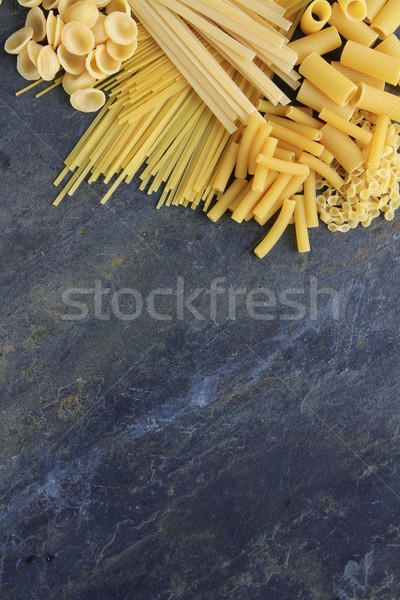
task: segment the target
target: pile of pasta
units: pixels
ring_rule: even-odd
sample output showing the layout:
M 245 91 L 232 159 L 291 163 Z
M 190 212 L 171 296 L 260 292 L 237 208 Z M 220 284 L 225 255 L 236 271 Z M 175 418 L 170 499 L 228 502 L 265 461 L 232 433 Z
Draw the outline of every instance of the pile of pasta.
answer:
M 137 46 L 137 26 L 131 15 L 131 11 L 127 0 L 18 0 L 19 4 L 30 9 L 26 17 L 25 26 L 14 33 L 6 40 L 5 47 L 6 52 L 17 55 L 17 70 L 26 80 L 41 81 L 53 81 L 61 69 L 65 72 L 57 81 L 69 95 L 72 106 L 77 110 L 84 112 L 96 112 L 104 105 L 106 98 L 102 91 L 93 87 L 96 82 L 120 71 L 122 62 L 133 56 Z
M 134 55 L 122 63 L 121 70 L 94 85 L 109 94 L 107 102 L 66 160 L 64 169 L 54 184 L 58 185 L 70 176 L 54 202 L 57 206 L 67 195 L 71 196 L 84 181 L 91 183 L 100 179 L 109 186 L 101 202 L 106 203 L 121 184 L 130 182 L 138 174 L 142 181 L 141 190 L 161 193 L 157 206 L 201 206 L 214 223 L 227 213 L 239 224 L 252 219 L 269 230 L 253 251 L 263 258 L 275 245 L 290 224 L 294 224 L 299 252 L 310 251 L 309 231 L 323 221 L 331 231 L 345 232 L 360 225 L 366 227 L 382 213 L 390 221 L 399 205 L 399 142 L 400 98 L 385 85 L 397 86 L 400 80 L 400 43 L 394 33 L 400 22 L 399 0 L 341 0 L 332 4 L 324 0 L 245 0 L 128 0 L 138 24 L 137 49 Z M 293 104 L 276 83 L 276 77 L 292 89 Z M 329 53 L 341 49 L 339 61 L 329 60 Z M 302 34 L 298 40 L 290 41 L 299 24 Z

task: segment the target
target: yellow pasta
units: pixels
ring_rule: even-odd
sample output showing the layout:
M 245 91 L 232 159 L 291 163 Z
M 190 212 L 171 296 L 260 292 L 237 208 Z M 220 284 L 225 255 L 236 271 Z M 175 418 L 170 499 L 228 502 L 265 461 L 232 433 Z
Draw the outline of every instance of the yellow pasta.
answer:
M 105 97 L 104 93 L 100 90 L 96 89 L 92 89 L 86 88 L 87 89 L 78 90 L 72 94 L 71 93 L 70 99 L 71 105 L 77 110 L 86 113 L 97 112 L 105 103 Z
M 307 35 L 320 31 L 327 23 L 331 15 L 331 7 L 327 0 L 313 0 L 306 9 L 300 21 L 300 27 L 303 33 Z
M 330 183 L 334 188 L 339 189 L 344 183 L 344 181 L 337 172 L 337 171 L 330 167 L 324 162 L 308 153 L 303 152 L 299 159 L 300 163 L 305 164 L 309 166 L 310 170 L 313 170 L 320 175 Z
M 82 23 L 73 21 L 66 24 L 63 29 L 61 35 L 61 40 L 63 45 L 69 52 L 80 56 L 87 55 L 94 47 L 94 36 L 90 29 Z
M 30 27 L 33 29 L 33 33 L 32 40 L 39 42 L 45 38 L 46 34 L 46 19 L 42 10 L 40 7 L 33 7 L 28 13 L 26 17 L 25 24 L 26 27 Z
M 286 199 L 291 197 L 302 190 L 305 181 L 309 175 L 310 170 L 306 175 L 296 175 L 291 178 L 284 189 L 281 193 L 278 199 L 282 202 Z
M 290 162 L 294 162 L 295 158 L 295 153 L 292 151 L 278 147 L 277 147 L 274 153 L 273 157 L 284 161 Z
M 319 158 L 322 161 L 329 165 L 333 162 L 334 158 L 333 154 L 325 148 L 324 149 Z
M 40 79 L 40 75 L 36 65 L 31 59 L 27 47 L 23 51 L 18 54 L 17 59 L 17 70 L 22 77 L 29 81 Z M 35 43 L 34 41 L 30 43 Z
M 18 54 L 27 48 L 28 44 L 32 39 L 34 32 L 31 27 L 25 27 L 18 30 L 11 35 L 6 41 L 4 47 L 5 51 L 10 54 Z
M 264 191 L 266 187 L 267 178 L 269 170 L 270 169 L 260 164 L 257 165 L 252 187 L 254 191 Z M 261 153 L 266 156 L 273 156 L 277 147 L 278 140 L 272 137 L 268 137 L 263 146 Z
M 249 154 L 248 168 L 248 172 L 250 175 L 254 175 L 257 168 L 257 164 L 256 160 L 258 155 L 262 152 L 264 145 L 272 130 L 271 125 L 266 123 L 261 123 L 261 124 L 251 146 Z
M 292 106 L 286 109 L 285 116 L 289 119 L 295 122 L 306 125 L 310 127 L 319 130 L 324 124 L 312 117 L 312 109 L 310 115 L 304 112 L 304 110 L 297 107 Z
M 75 75 L 82 73 L 85 69 L 85 56 L 80 56 L 70 53 L 62 43 L 57 49 L 57 53 L 60 63 L 61 67 L 68 73 Z
M 316 53 L 312 53 L 301 64 L 299 71 L 304 77 L 319 89 L 325 93 L 329 98 L 340 106 L 345 106 L 351 99 L 357 91 L 357 86 L 350 80 L 339 72 L 320 56 Z
M 251 116 L 240 144 L 236 166 L 235 173 L 235 177 L 244 178 L 248 175 L 248 169 L 250 150 L 256 135 L 260 127 L 261 123 L 265 122 L 258 113 L 251 114 Z
M 245 219 L 249 212 L 252 212 L 253 207 L 255 206 L 262 196 L 264 192 L 262 191 L 255 191 L 253 188 L 253 184 L 254 183 L 250 182 L 250 189 L 240 203 L 236 208 L 232 214 L 231 218 L 238 223 L 241 223 Z
M 367 16 L 365 20 L 370 23 L 372 22 L 378 13 L 383 7 L 386 4 L 387 0 L 366 0 L 367 10 Z
M 300 134 L 277 123 L 271 121 L 270 123 L 272 126 L 272 135 L 277 138 L 287 142 L 302 149 L 307 151 L 316 156 L 320 156 L 323 150 L 323 146 L 317 142 L 311 140 Z
M 288 225 L 295 208 L 296 202 L 291 200 L 285 200 L 280 213 L 276 221 L 271 229 L 260 244 L 254 250 L 255 254 L 260 258 L 264 258 L 269 251 L 270 251 L 280 238 Z
M 368 161 L 368 166 L 370 167 L 379 168 L 382 160 L 385 145 L 389 126 L 391 122 L 389 118 L 385 115 L 378 116 L 378 118 L 376 127 L 372 139 Z
M 319 113 L 324 107 L 330 108 L 346 118 L 350 118 L 354 112 L 354 107 L 350 104 L 341 108 L 327 96 L 307 80 L 304 80 L 297 95 L 297 100 L 301 103 L 312 108 Z
M 320 141 L 322 136 L 319 130 L 313 127 L 284 118 L 271 115 L 273 116 L 268 116 L 269 123 L 276 123 L 281 125 L 311 140 L 316 141 Z
M 287 47 L 295 52 L 298 57 L 295 63 L 297 65 L 302 63 L 307 56 L 315 52 L 321 55 L 328 53 L 336 49 L 341 47 L 342 43 L 336 27 L 330 27 L 320 31 L 299 39 L 293 42 L 289 43 Z
M 294 220 L 297 244 L 298 251 L 301 253 L 310 251 L 310 244 L 307 225 L 306 217 L 304 200 L 304 196 L 297 195 L 292 198 L 296 202 L 294 210 Z
M 360 141 L 366 145 L 370 143 L 372 139 L 372 133 L 350 122 L 330 109 L 324 108 L 319 114 L 319 118 L 331 125 L 338 130 L 350 136 L 355 139 Z
M 273 157 L 267 156 L 260 154 L 257 158 L 257 163 L 269 169 L 271 169 L 279 173 L 284 173 L 292 175 L 307 176 L 309 172 L 308 166 L 281 160 Z
M 379 80 L 366 74 L 348 67 L 337 61 L 332 61 L 331 64 L 341 73 L 347 77 L 357 85 L 360 83 L 365 83 L 372 86 L 377 88 L 383 90 L 385 86 L 385 82 L 383 80 Z
M 396 0 L 389 0 L 378 13 L 372 22 L 371 27 L 377 31 L 380 37 L 385 38 L 394 33 L 400 25 L 400 3 Z
M 389 83 L 396 85 L 400 77 L 400 59 L 392 57 L 372 49 L 366 47 L 352 41 L 348 41 L 343 50 L 340 61 L 344 65 L 369 75 L 377 79 L 380 79 Z
M 400 106 L 399 97 L 394 94 L 374 88 L 363 83 L 359 85 L 357 93 L 352 100 L 352 104 L 357 107 L 368 111 L 377 115 L 386 115 L 390 118 L 396 121 L 400 121 Z
M 283 106 L 278 105 L 276 106 L 271 103 L 271 102 L 261 99 L 257 102 L 256 106 L 257 110 L 262 113 L 265 113 L 269 115 L 285 116 L 286 108 Z
M 104 27 L 107 34 L 112 41 L 118 44 L 124 44 L 122 45 L 130 44 L 137 39 L 138 32 L 136 23 L 130 16 L 125 13 L 116 11 L 109 14 L 104 21 Z
M 348 40 L 351 40 L 367 46 L 372 46 L 378 38 L 377 32 L 372 29 L 366 23 L 350 21 L 344 14 L 339 5 L 336 2 L 332 7 L 332 14 L 329 21 L 330 25 L 334 26 L 341 35 Z
M 278 175 L 278 176 L 274 182 L 255 207 L 253 213 L 256 221 L 261 224 L 264 224 L 264 220 L 274 205 L 279 199 L 282 193 L 290 181 L 292 177 L 290 174 L 283 173 Z
M 306 221 L 308 228 L 314 228 L 319 226 L 316 196 L 316 175 L 315 171 L 311 169 L 309 175 L 306 179 L 304 183 L 304 205 Z
M 82 23 L 86 25 L 89 29 L 93 27 L 96 23 L 99 14 L 98 10 L 96 6 L 93 2 L 82 0 L 78 0 L 68 7 L 66 11 L 64 20 L 66 23 L 72 21 L 77 21 Z
M 337 162 L 344 168 L 347 173 L 351 173 L 362 165 L 366 161 L 360 149 L 355 142 L 353 142 L 349 136 L 327 123 L 322 129 L 323 137 L 323 142 L 325 146 L 334 156 Z
M 375 50 L 386 54 L 396 58 L 400 58 L 400 41 L 395 34 L 390 34 L 386 39 L 376 46 Z
M 43 47 L 40 51 L 38 55 L 37 62 L 37 67 L 40 77 L 45 81 L 50 81 L 54 79 L 56 75 L 60 68 L 60 63 L 57 55 L 55 51 L 51 46 L 48 45 Z
M 347 18 L 352 21 L 363 21 L 367 15 L 367 8 L 365 0 L 338 0 L 338 3 L 342 11 Z
M 232 203 L 244 189 L 248 182 L 244 179 L 235 179 L 235 180 L 228 189 L 218 200 L 212 208 L 208 211 L 207 215 L 210 220 L 216 223 L 227 210 L 228 210 Z
M 239 149 L 239 143 L 231 142 L 224 155 L 221 162 L 212 185 L 215 190 L 222 192 L 224 191 L 235 167 L 238 155 Z

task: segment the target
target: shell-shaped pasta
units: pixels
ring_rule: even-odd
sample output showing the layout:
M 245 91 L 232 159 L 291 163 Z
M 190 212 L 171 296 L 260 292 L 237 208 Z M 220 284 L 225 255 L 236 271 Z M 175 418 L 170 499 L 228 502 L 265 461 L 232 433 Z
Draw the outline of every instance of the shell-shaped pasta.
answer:
M 61 65 L 67 73 L 75 75 L 82 73 L 85 69 L 85 56 L 79 56 L 75 54 L 70 53 L 65 47 L 62 43 L 57 50 L 57 54 Z
M 108 15 L 112 13 L 113 12 L 121 12 L 125 13 L 130 16 L 131 14 L 131 10 L 127 0 L 111 0 L 107 3 L 106 8 L 106 14 Z
M 74 3 L 78 1 L 79 0 L 59 0 L 58 7 L 58 11 L 61 17 L 64 19 L 67 11 L 69 7 L 73 5 Z
M 106 32 L 111 40 L 118 44 L 130 44 L 137 39 L 137 26 L 135 21 L 131 17 L 124 13 L 116 11 L 108 15 L 104 24 Z
M 102 44 L 107 42 L 108 36 L 105 30 L 104 24 L 106 17 L 105 15 L 99 12 L 97 20 L 95 24 L 91 29 L 92 33 L 93 33 L 95 42 L 95 46 Z
M 27 47 L 17 56 L 17 70 L 20 74 L 23 77 L 27 80 L 31 81 L 39 79 L 40 75 L 36 66 L 31 59 L 28 52 Z
M 62 86 L 65 92 L 70 95 L 76 91 L 87 88 L 91 88 L 96 81 L 97 80 L 93 77 L 85 70 L 81 74 L 77 75 L 66 73 L 63 78 L 62 82 Z
M 56 25 L 54 35 L 54 40 L 52 45 L 54 49 L 57 49 L 60 44 L 61 44 L 62 38 L 62 31 L 65 25 L 64 21 L 61 19 L 60 15 L 57 15 Z
M 37 66 L 38 55 L 43 47 L 42 45 L 34 41 L 30 41 L 27 46 L 27 51 L 30 59 L 35 66 Z
M 25 23 L 25 27 L 30 27 L 33 29 L 33 33 L 32 40 L 39 42 L 45 38 L 46 34 L 46 19 L 44 13 L 40 7 L 35 7 L 28 11 Z
M 43 10 L 44 9 L 48 11 L 53 9 L 57 9 L 59 4 L 59 0 L 43 0 L 42 3 Z
M 7 53 L 12 54 L 18 54 L 23 51 L 31 40 L 34 33 L 32 27 L 23 27 L 12 34 L 5 42 L 4 49 Z
M 97 21 L 98 15 L 98 10 L 96 6 L 93 2 L 83 0 L 79 0 L 70 6 L 69 6 L 65 13 L 65 22 L 77 21 L 86 25 L 89 29 L 93 27 Z
M 71 22 L 66 24 L 62 31 L 61 38 L 63 44 L 69 52 L 80 56 L 87 55 L 94 47 L 94 36 L 90 29 L 82 23 L 76 22 Z
M 113 59 L 108 52 L 105 44 L 101 44 L 96 48 L 95 53 L 95 59 L 98 69 L 105 75 L 110 75 L 115 73 L 119 71 L 121 67 L 121 61 Z
M 111 57 L 117 60 L 123 61 L 127 60 L 132 57 L 135 52 L 137 48 L 137 39 L 130 44 L 124 45 L 115 43 L 113 40 L 108 39 L 106 46 L 107 46 L 107 51 Z
M 105 94 L 101 90 L 88 88 L 75 91 L 70 97 L 70 101 L 72 106 L 77 110 L 86 113 L 95 112 L 99 110 L 105 103 Z
M 102 79 L 106 76 L 105 75 L 103 71 L 99 68 L 97 64 L 95 50 L 93 50 L 87 55 L 86 59 L 85 64 L 87 72 L 93 77 L 97 80 Z
M 50 10 L 47 16 L 46 26 L 46 30 L 47 42 L 50 46 L 53 46 L 55 39 L 57 23 L 57 18 L 55 15 L 53 10 Z
M 41 0 L 18 0 L 18 3 L 22 6 L 26 8 L 31 8 L 39 6 L 41 4 Z
M 54 79 L 60 68 L 60 63 L 56 53 L 54 49 L 49 45 L 42 48 L 38 55 L 37 62 L 37 66 L 39 73 L 41 77 L 44 81 L 50 81 Z
M 99 9 L 106 7 L 109 4 L 110 0 L 92 0 L 94 3 L 98 8 Z

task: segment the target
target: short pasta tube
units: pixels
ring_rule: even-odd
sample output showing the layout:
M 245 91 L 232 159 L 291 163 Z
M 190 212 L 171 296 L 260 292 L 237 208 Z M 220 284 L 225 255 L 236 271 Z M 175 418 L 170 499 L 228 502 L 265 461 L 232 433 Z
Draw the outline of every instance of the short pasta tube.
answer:
M 314 228 L 319 226 L 317 206 L 316 195 L 316 172 L 311 169 L 309 175 L 304 183 L 304 204 L 306 220 L 308 228 Z
M 275 122 L 271 122 L 272 128 L 272 135 L 277 138 L 287 142 L 302 149 L 307 151 L 316 156 L 320 156 L 324 148 L 320 143 L 314 141 L 309 139 L 302 135 Z
M 383 80 L 379 80 L 364 73 L 362 73 L 349 67 L 345 66 L 341 63 L 337 61 L 332 61 L 331 64 L 340 72 L 347 77 L 357 85 L 360 83 L 366 83 L 371 86 L 383 90 L 385 86 L 385 82 Z
M 287 47 L 295 52 L 298 56 L 295 66 L 302 63 L 305 58 L 314 52 L 316 52 L 321 55 L 325 54 L 341 47 L 342 43 L 338 31 L 335 27 L 329 27 L 320 31 L 294 41 L 288 44 Z
M 399 97 L 394 94 L 374 88 L 363 83 L 360 83 L 356 94 L 352 100 L 352 105 L 377 115 L 386 115 L 391 119 L 398 121 L 400 121 L 400 106 Z
M 332 8 L 332 14 L 329 20 L 330 25 L 335 27 L 340 34 L 347 40 L 352 40 L 367 46 L 372 46 L 378 38 L 378 33 L 362 21 L 358 22 L 352 21 L 347 18 L 337 3 L 335 3 Z
M 340 61 L 343 65 L 367 74 L 377 79 L 380 79 L 396 86 L 400 76 L 400 59 L 387 55 L 352 41 L 348 41 L 343 50 Z
M 331 65 L 318 54 L 315 52 L 305 59 L 301 65 L 299 71 L 304 77 L 319 89 L 325 93 L 329 98 L 340 106 L 345 106 L 350 101 L 357 91 L 357 86 L 349 79 L 340 73 Z
M 313 156 L 306 152 L 303 152 L 299 159 L 300 163 L 308 165 L 308 166 L 322 177 L 336 189 L 340 189 L 344 183 L 344 181 L 337 172 L 336 170 L 331 167 L 321 160 Z
M 269 169 L 275 170 L 276 172 L 299 176 L 307 176 L 309 173 L 309 168 L 305 165 L 300 164 L 287 161 L 280 160 L 280 159 L 260 154 L 257 158 L 257 163 Z
M 255 175 L 253 181 L 253 187 L 252 185 L 254 191 L 263 191 L 265 188 L 269 170 L 268 168 L 258 164 L 256 170 Z M 272 137 L 268 137 L 263 146 L 261 154 L 269 156 L 273 156 L 277 146 L 278 140 Z
M 285 200 L 276 222 L 262 241 L 254 250 L 255 254 L 260 258 L 264 258 L 266 255 L 274 246 L 283 234 L 291 219 L 296 205 L 296 202 L 292 200 Z
M 363 21 L 367 15 L 367 8 L 365 0 L 338 0 L 339 5 L 344 14 L 349 20 L 354 21 Z
M 372 139 L 372 133 L 352 123 L 336 113 L 329 109 L 325 108 L 320 112 L 319 116 L 322 120 L 331 125 L 336 129 L 340 131 L 361 142 L 366 145 L 370 143 Z
M 400 41 L 395 34 L 392 34 L 389 36 L 377 46 L 376 46 L 375 50 L 400 59 Z
M 370 22 L 371 23 L 374 19 L 378 13 L 383 7 L 386 4 L 387 0 L 366 0 L 367 10 L 367 14 L 366 21 Z
M 213 189 L 222 192 L 224 191 L 231 175 L 235 167 L 238 154 L 239 150 L 239 145 L 233 141 L 229 146 L 225 152 L 213 182 Z
M 381 38 L 385 38 L 394 33 L 400 25 L 400 4 L 398 0 L 389 0 L 378 13 L 373 21 L 371 25 L 378 33 Z
M 293 198 L 296 203 L 294 210 L 294 220 L 296 236 L 298 251 L 302 253 L 310 251 L 310 244 L 308 232 L 306 216 L 305 209 L 304 196 L 300 195 Z
M 331 108 L 349 120 L 352 116 L 355 109 L 349 103 L 347 106 L 341 107 L 331 100 L 327 95 L 322 92 L 307 80 L 304 80 L 297 95 L 297 100 L 304 105 L 309 107 L 318 112 L 319 112 L 325 107 Z
M 224 213 L 228 210 L 232 203 L 244 189 L 248 182 L 244 179 L 236 179 L 231 185 L 228 189 L 217 201 L 211 209 L 207 214 L 208 218 L 214 222 L 218 221 Z
M 373 136 L 371 144 L 369 157 L 368 162 L 369 167 L 379 168 L 382 160 L 385 144 L 389 126 L 391 122 L 389 118 L 385 115 L 378 116 L 378 118 L 375 130 Z
M 337 162 L 344 168 L 346 172 L 351 173 L 359 167 L 366 161 L 360 149 L 354 141 L 348 136 L 331 125 L 327 124 L 322 128 L 323 138 L 323 142 L 327 149 L 332 152 Z
M 306 9 L 301 18 L 300 23 L 300 28 L 306 36 L 319 31 L 327 24 L 332 12 L 330 4 L 325 0 L 313 0 Z

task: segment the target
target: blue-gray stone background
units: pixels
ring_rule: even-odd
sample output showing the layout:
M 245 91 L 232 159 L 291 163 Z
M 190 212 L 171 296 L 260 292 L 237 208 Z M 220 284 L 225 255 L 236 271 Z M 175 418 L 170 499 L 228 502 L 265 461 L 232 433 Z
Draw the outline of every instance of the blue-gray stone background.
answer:
M 2 600 L 293 600 L 397 600 L 400 596 L 400 558 L 399 263 L 400 220 L 376 219 L 368 230 L 360 228 L 345 235 L 331 233 L 323 226 L 311 232 L 312 253 L 298 255 L 292 230 L 263 262 L 250 251 L 263 232 L 254 222 L 239 226 L 227 217 L 214 225 L 201 212 L 176 208 L 155 210 L 156 199 L 138 191 L 136 183 L 121 187 L 106 207 L 98 205 L 104 185 L 82 186 L 73 198 L 66 198 L 57 210 L 51 204 L 56 192 L 52 182 L 92 117 L 74 112 L 61 88 L 36 101 L 33 91 L 17 98 L 14 93 L 24 85 L 15 68 L 15 58 L 1 53 L 0 107 L 1 256 L 0 421 L 0 596 Z M 1 43 L 24 23 L 25 10 L 10 0 L 5 0 L 0 9 Z M 156 306 L 167 318 L 153 319 L 145 305 L 139 317 L 127 320 L 117 313 L 131 314 L 156 288 L 171 288 L 174 295 L 158 296 Z M 88 315 L 79 321 L 70 318 L 81 310 L 64 304 L 65 294 L 75 287 L 93 292 L 72 296 L 87 303 Z M 250 291 L 268 287 L 270 306 L 255 308 L 269 320 L 253 318 Z M 220 277 L 217 310 L 213 313 L 209 291 Z M 193 305 L 203 318 L 178 302 L 198 293 Z M 95 288 L 103 290 L 101 314 L 94 304 Z M 236 316 L 228 313 L 228 300 L 237 294 Z M 176 288 L 183 285 L 184 291 L 177 301 Z

